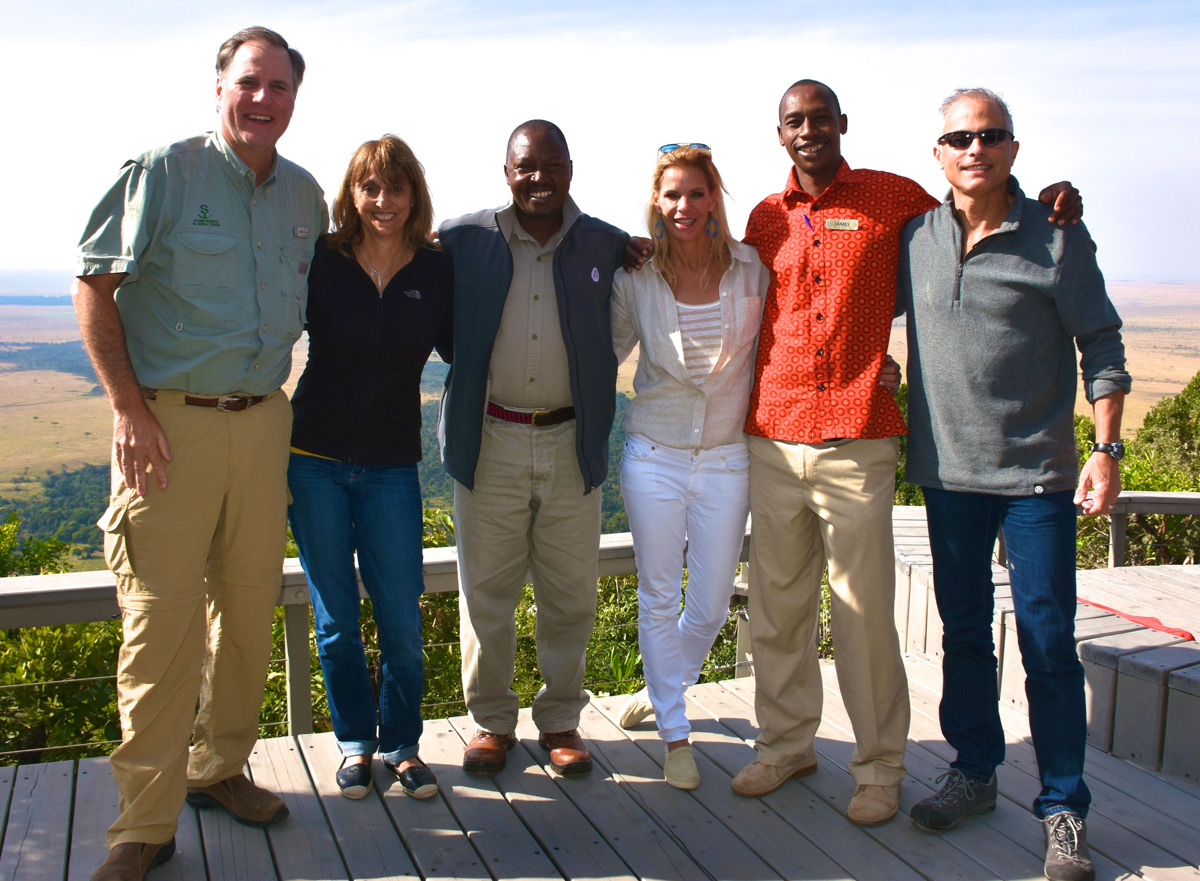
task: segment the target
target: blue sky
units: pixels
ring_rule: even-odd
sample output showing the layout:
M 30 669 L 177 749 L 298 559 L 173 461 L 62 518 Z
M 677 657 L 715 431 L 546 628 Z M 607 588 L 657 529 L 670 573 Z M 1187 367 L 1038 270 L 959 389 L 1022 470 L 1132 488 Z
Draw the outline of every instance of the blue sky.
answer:
M 821 78 L 838 92 L 850 122 L 842 151 L 851 164 L 907 174 L 940 197 L 946 185 L 931 157 L 940 100 L 955 87 L 984 85 L 1006 95 L 1022 147 L 1015 171 L 1027 191 L 1066 177 L 1081 188 L 1102 268 L 1112 280 L 1200 281 L 1195 242 L 1200 231 L 1200 3 L 1021 2 L 957 9 L 952 4 L 859 2 L 813 3 L 616 2 L 579 4 L 450 2 L 237 3 L 218 0 L 185 11 L 175 4 L 90 2 L 29 3 L 7 12 L 0 48 L 10 74 L 3 101 L 7 132 L 0 149 L 6 210 L 0 213 L 0 271 L 71 269 L 74 246 L 91 207 L 126 158 L 158 145 L 214 126 L 213 61 L 219 42 L 243 25 L 263 24 L 277 29 L 305 54 L 310 68 L 281 151 L 313 172 L 331 195 L 355 145 L 389 130 L 407 139 L 426 166 L 439 219 L 507 201 L 502 169 L 505 138 L 515 124 L 532 116 L 554 119 L 568 135 L 575 164 L 573 193 L 583 209 L 638 233 L 656 146 L 681 139 L 711 144 L 732 196 L 729 213 L 738 232 L 757 199 L 781 188 L 789 165 L 774 132 L 778 96 L 795 78 Z

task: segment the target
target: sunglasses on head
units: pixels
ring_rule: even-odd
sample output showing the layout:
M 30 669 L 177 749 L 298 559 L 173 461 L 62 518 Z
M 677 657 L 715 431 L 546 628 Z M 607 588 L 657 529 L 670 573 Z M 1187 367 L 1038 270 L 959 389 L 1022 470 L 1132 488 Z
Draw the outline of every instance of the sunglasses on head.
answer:
M 687 147 L 707 151 L 711 153 L 711 148 L 707 144 L 699 143 L 669 143 L 661 146 L 657 151 L 661 154 L 668 154 L 680 148 Z
M 938 144 L 946 144 L 957 150 L 966 150 L 977 137 L 984 148 L 994 147 L 1002 143 L 1007 139 L 1014 137 L 1013 133 L 1005 129 L 999 128 L 991 128 L 980 131 L 959 130 L 946 133 L 940 136 L 937 141 Z

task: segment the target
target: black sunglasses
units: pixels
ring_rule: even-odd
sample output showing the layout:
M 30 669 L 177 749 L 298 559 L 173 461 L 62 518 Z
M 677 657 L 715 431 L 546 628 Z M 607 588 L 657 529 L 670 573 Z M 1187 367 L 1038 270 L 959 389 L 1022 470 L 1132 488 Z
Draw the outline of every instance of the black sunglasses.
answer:
M 967 149 L 975 139 L 979 139 L 981 145 L 986 148 L 994 147 L 1002 143 L 1007 139 L 1014 137 L 1013 133 L 1005 129 L 999 128 L 990 128 L 980 131 L 959 130 L 946 133 L 939 137 L 937 141 L 938 144 L 947 144 L 954 149 L 959 150 Z
M 711 152 L 711 148 L 707 144 L 699 143 L 690 143 L 686 144 L 676 143 L 669 143 L 661 146 L 657 151 L 661 154 L 668 154 L 683 147 L 688 147 Z

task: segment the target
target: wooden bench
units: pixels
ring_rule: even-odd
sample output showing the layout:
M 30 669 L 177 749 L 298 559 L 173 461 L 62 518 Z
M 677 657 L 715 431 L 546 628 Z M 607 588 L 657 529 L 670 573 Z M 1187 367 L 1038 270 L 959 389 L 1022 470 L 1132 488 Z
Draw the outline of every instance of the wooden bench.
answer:
M 1200 645 L 1182 635 L 1166 633 L 1129 620 L 1123 614 L 1157 619 L 1167 626 L 1200 636 L 1200 566 L 1120 566 L 1079 572 L 1077 585 L 1076 644 L 1084 668 L 1088 718 L 1088 741 L 1092 746 L 1184 780 L 1200 782 L 1200 754 L 1195 733 L 1200 730 Z M 894 512 L 897 590 L 896 621 L 906 651 L 941 663 L 941 624 L 933 594 L 931 559 L 923 508 L 896 508 Z M 1014 609 L 1007 569 L 998 562 L 993 564 L 993 579 L 996 586 L 993 632 L 998 661 L 999 690 L 1002 704 L 1026 714 L 1025 677 L 1016 638 Z M 1154 494 L 1140 493 L 1124 506 L 1131 511 L 1152 512 Z

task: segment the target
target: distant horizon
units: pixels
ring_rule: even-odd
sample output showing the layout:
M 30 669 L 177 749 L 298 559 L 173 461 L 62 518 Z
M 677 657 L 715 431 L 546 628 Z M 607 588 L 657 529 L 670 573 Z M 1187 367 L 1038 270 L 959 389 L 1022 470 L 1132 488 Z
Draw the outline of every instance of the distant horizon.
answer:
M 29 270 L 0 270 L 0 298 L 39 297 L 69 296 L 71 283 L 76 276 L 69 270 L 61 270 L 31 269 Z M 1105 279 L 1110 283 L 1178 285 L 1200 284 L 1200 278 L 1192 279 L 1172 279 L 1162 280 L 1146 278 L 1113 278 Z

